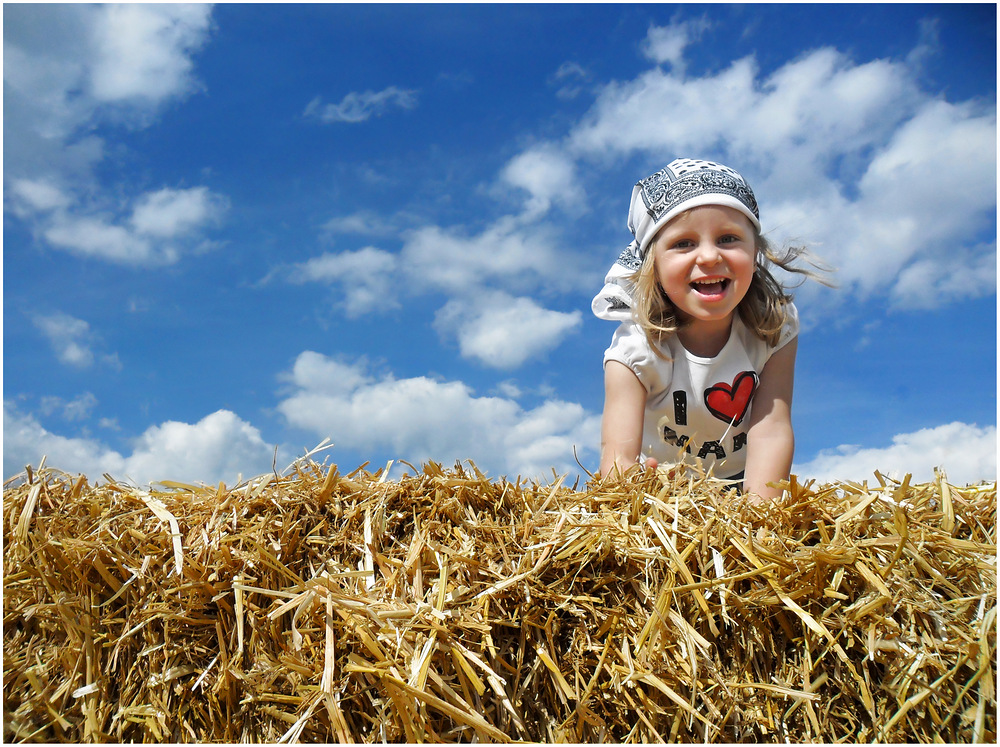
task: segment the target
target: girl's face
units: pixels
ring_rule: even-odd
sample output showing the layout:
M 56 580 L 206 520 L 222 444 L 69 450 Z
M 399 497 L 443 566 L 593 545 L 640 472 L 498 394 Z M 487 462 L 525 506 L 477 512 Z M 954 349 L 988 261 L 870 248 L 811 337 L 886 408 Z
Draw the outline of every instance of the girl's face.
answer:
M 652 244 L 655 273 L 662 289 L 678 311 L 679 320 L 687 323 L 689 333 L 728 330 L 733 314 L 750 287 L 755 267 L 756 253 L 754 227 L 746 216 L 734 209 L 716 205 L 707 205 L 693 208 L 672 220 L 662 228 Z

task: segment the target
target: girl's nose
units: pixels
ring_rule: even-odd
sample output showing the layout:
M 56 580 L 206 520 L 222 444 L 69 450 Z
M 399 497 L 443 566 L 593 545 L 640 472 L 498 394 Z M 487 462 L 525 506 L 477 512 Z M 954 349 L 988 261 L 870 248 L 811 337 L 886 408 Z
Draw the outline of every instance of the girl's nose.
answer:
M 696 260 L 700 264 L 714 264 L 720 259 L 721 254 L 717 246 L 712 242 L 702 242 L 698 248 Z

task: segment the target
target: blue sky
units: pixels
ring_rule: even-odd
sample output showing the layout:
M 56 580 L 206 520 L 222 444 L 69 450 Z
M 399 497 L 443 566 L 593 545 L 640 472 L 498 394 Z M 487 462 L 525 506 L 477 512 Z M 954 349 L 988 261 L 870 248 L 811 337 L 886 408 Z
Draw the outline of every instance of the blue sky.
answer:
M 837 270 L 835 291 L 810 283 L 795 291 L 802 321 L 795 394 L 796 472 L 819 479 L 871 479 L 873 470 L 929 480 L 936 465 L 958 483 L 996 479 L 996 9 L 994 4 L 678 5 L 4 5 L 4 478 L 38 462 L 99 478 L 227 482 L 281 468 L 328 437 L 334 447 L 319 454 L 348 472 L 364 462 L 472 460 L 491 476 L 548 476 L 596 469 L 603 398 L 602 353 L 615 330 L 588 310 L 608 267 L 630 238 L 625 223 L 632 184 L 678 156 L 718 160 L 740 170 L 756 190 L 765 231 L 776 243 L 801 242 Z

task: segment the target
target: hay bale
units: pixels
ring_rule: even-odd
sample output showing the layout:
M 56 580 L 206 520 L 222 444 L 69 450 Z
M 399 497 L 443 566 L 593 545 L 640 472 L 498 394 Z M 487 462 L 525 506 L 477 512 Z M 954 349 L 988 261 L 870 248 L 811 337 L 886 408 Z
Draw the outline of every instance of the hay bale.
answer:
M 4 490 L 4 741 L 272 742 L 276 741 L 793 742 L 996 742 L 996 484 L 957 488 L 943 480 L 917 486 L 876 477 L 879 485 L 789 485 L 784 501 L 758 508 L 710 483 L 667 471 L 590 484 L 581 489 L 484 477 L 475 467 L 427 465 L 397 480 L 360 470 L 348 475 L 304 459 L 286 476 L 266 475 L 232 488 L 171 484 L 151 493 L 111 480 L 99 486 L 49 469 L 33 472 Z

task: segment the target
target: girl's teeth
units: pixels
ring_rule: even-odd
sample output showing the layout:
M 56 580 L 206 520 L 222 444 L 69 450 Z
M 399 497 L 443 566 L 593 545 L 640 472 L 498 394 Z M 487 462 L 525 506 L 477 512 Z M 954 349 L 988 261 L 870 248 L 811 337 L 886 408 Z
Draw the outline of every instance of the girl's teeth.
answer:
M 704 282 L 697 281 L 692 284 L 694 289 L 701 293 L 712 295 L 720 293 L 724 290 L 726 281 L 724 280 L 716 280 L 718 281 Z

